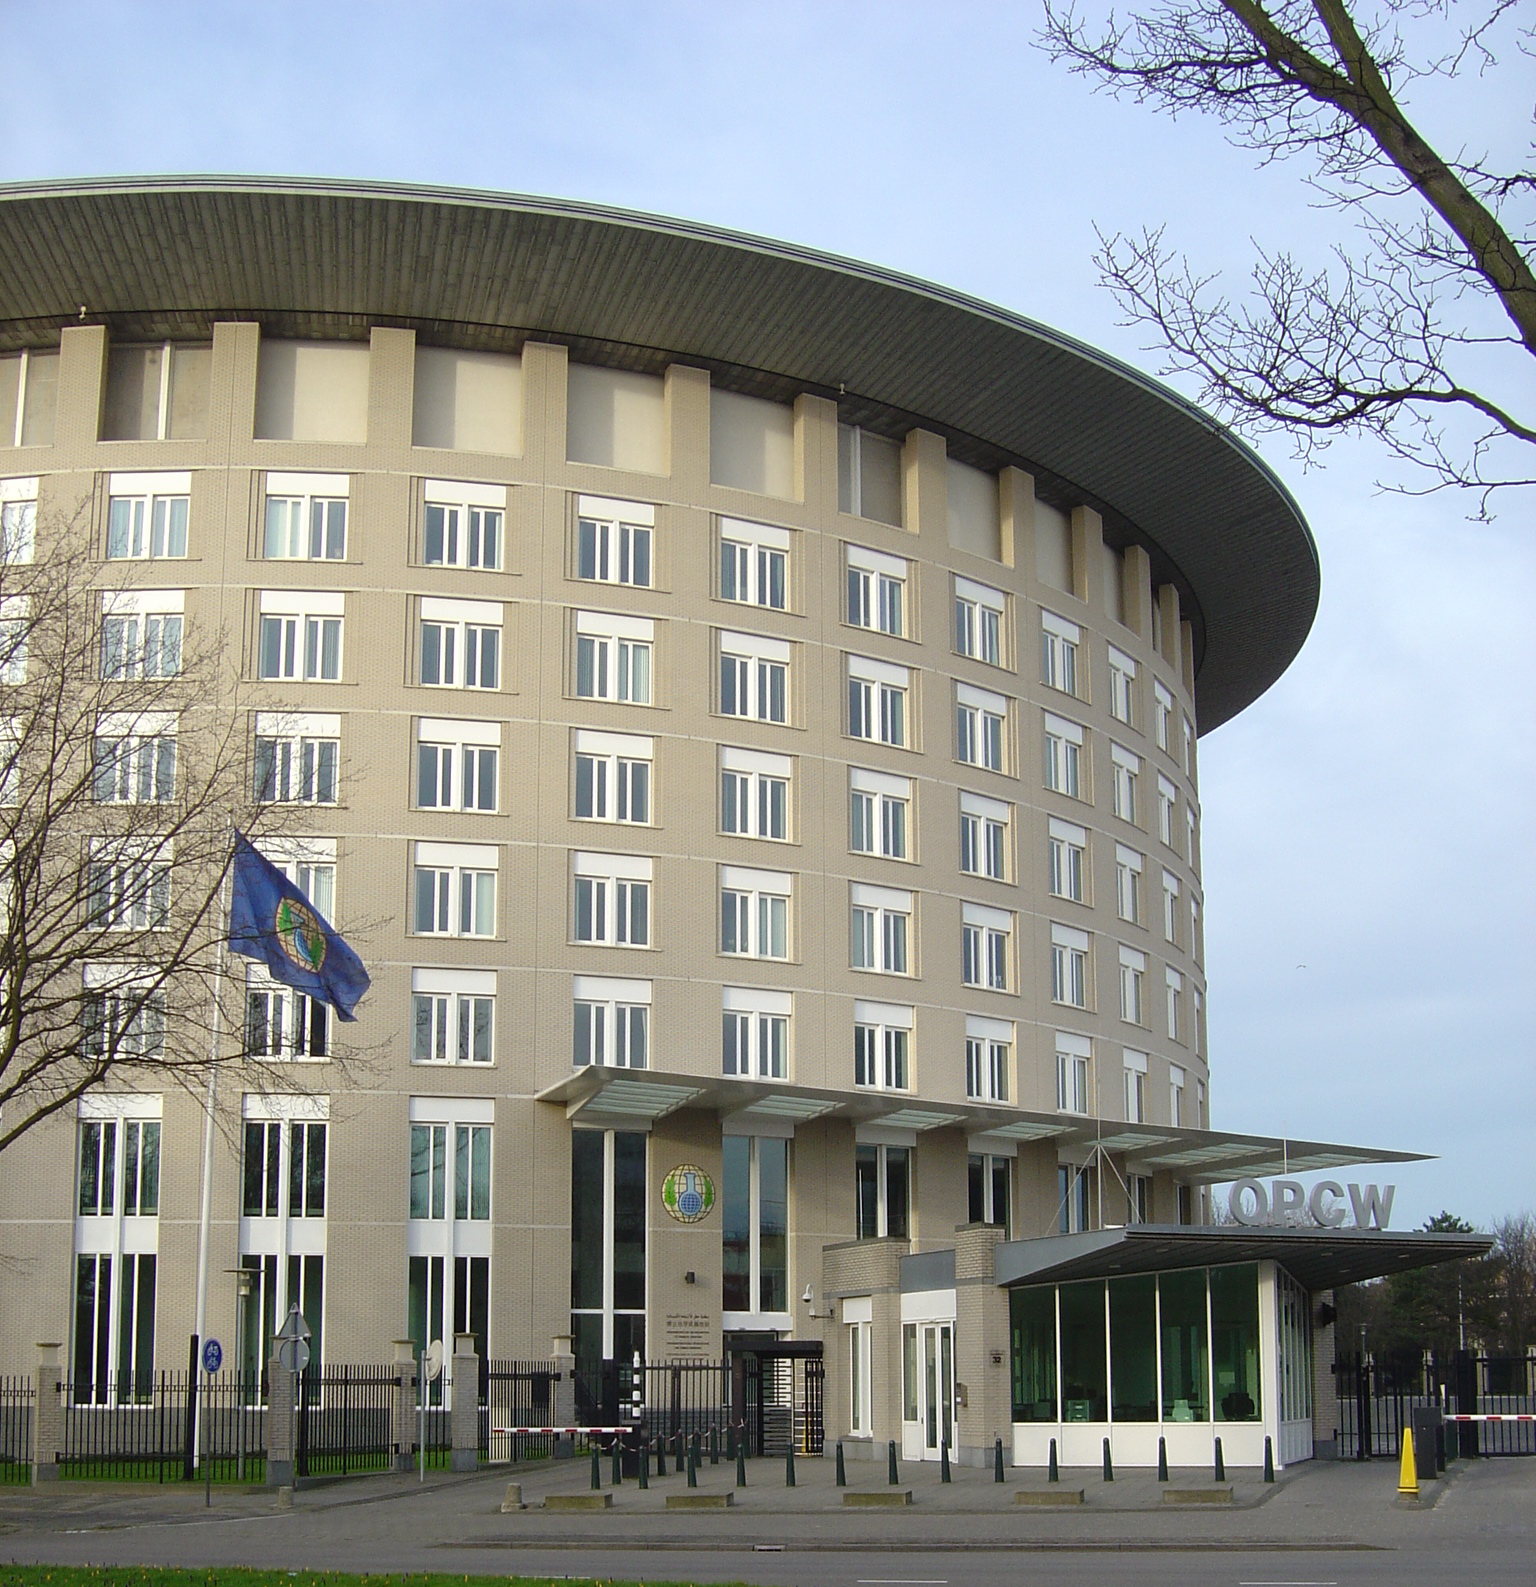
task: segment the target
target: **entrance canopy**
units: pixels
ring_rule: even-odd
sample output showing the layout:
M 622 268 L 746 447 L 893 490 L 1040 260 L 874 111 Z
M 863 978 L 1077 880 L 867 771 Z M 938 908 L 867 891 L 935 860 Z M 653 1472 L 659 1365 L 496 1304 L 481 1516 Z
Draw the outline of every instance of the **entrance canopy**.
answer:
M 573 1122 L 596 1126 L 653 1120 L 684 1108 L 714 1111 L 728 1127 L 732 1119 L 757 1126 L 774 1119 L 786 1126 L 827 1116 L 921 1133 L 945 1127 L 1017 1142 L 1052 1139 L 1060 1148 L 1081 1151 L 1094 1148 L 1123 1157 L 1134 1172 L 1173 1171 L 1182 1182 L 1207 1185 L 1245 1177 L 1285 1175 L 1350 1166 L 1424 1160 L 1424 1154 L 1228 1132 L 1131 1123 L 970 1101 L 942 1102 L 886 1092 L 819 1089 L 783 1081 L 589 1065 L 540 1092 L 539 1100 L 562 1105 Z
M 1000 1285 L 1012 1287 L 1270 1260 L 1280 1263 L 1305 1289 L 1316 1291 L 1451 1260 L 1485 1255 L 1493 1243 L 1486 1236 L 1423 1232 L 1391 1233 L 1370 1229 L 1265 1228 L 1144 1224 L 999 1244 L 995 1250 L 995 1273 Z

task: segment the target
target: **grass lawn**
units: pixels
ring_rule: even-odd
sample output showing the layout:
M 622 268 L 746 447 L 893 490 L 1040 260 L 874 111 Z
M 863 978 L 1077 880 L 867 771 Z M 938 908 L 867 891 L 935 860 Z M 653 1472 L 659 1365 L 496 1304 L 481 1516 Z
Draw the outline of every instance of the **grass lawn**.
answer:
M 327 1571 L 291 1571 L 240 1568 L 192 1569 L 122 1566 L 0 1565 L 0 1587 L 554 1587 L 549 1577 L 467 1575 L 459 1573 L 375 1573 L 361 1574 Z M 561 1577 L 562 1587 L 599 1587 L 595 1579 L 584 1581 Z M 636 1584 L 603 1577 L 601 1587 L 641 1587 Z M 649 1584 L 645 1587 L 687 1587 L 683 1584 Z

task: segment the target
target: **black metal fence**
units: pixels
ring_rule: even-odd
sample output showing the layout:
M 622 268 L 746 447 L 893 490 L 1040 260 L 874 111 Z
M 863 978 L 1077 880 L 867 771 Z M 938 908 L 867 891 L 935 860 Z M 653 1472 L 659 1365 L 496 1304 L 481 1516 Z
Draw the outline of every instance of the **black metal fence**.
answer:
M 479 1404 L 478 1442 L 481 1459 L 493 1464 L 553 1454 L 554 1438 L 510 1434 L 506 1428 L 553 1425 L 555 1405 L 554 1386 L 562 1377 L 551 1362 L 535 1360 L 489 1359 L 482 1364 Z
M 1443 1362 L 1427 1351 L 1401 1355 L 1340 1357 L 1335 1364 L 1340 1453 L 1347 1458 L 1397 1457 L 1401 1455 L 1403 1427 L 1411 1426 L 1414 1409 L 1433 1406 L 1449 1414 L 1520 1416 L 1536 1415 L 1536 1358 L 1496 1357 L 1460 1352 Z M 1447 1450 L 1454 1456 L 1536 1454 L 1536 1421 L 1482 1421 L 1447 1424 Z
M 295 1472 L 298 1477 L 389 1469 L 393 1462 L 394 1411 L 397 1380 L 395 1368 L 387 1365 L 325 1365 L 301 1375 L 295 1444 Z
M 212 1376 L 182 1372 L 138 1373 L 131 1384 L 131 1398 L 118 1396 L 92 1380 L 66 1380 L 61 1389 L 64 1406 L 64 1449 L 58 1453 L 61 1476 L 166 1482 L 210 1474 L 214 1480 L 259 1481 L 264 1477 L 265 1413 L 255 1402 L 260 1385 L 236 1372 Z
M 30 1461 L 31 1433 L 35 1394 L 31 1381 L 26 1377 L 0 1376 L 0 1485 L 29 1483 L 31 1478 Z

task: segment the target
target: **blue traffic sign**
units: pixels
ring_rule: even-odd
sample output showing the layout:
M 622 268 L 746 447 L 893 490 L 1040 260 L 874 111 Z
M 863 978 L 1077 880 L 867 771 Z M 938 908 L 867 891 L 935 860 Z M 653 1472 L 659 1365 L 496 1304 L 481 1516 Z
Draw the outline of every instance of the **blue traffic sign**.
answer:
M 223 1359 L 223 1351 L 220 1342 L 215 1338 L 210 1338 L 204 1341 L 201 1352 L 203 1369 L 210 1375 L 220 1370 Z

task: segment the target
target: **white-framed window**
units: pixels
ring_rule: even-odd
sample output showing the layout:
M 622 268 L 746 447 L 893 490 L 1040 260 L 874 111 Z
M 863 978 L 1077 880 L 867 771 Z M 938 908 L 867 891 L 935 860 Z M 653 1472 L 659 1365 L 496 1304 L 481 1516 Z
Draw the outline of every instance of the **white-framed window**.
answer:
M 426 479 L 423 486 L 423 523 L 422 562 L 428 566 L 445 566 L 487 571 L 501 570 L 503 563 L 504 528 L 508 497 L 507 486 L 472 482 Z
M 32 562 L 35 554 L 35 537 L 39 482 L 37 477 L 0 478 L 0 565 L 20 565 Z
M 792 994 L 768 988 L 728 987 L 722 988 L 722 1071 L 723 1075 L 785 1080 L 788 1076 Z
M 858 1302 L 845 1300 L 842 1306 L 848 1345 L 849 1377 L 849 1432 L 852 1437 L 870 1437 L 872 1433 L 872 1317 L 864 1317 L 854 1320 L 849 1313 Z M 864 1306 L 872 1309 L 869 1298 L 861 1298 Z
M 93 1093 L 79 1103 L 77 1216 L 84 1219 L 115 1217 L 154 1218 L 159 1214 L 160 1155 L 162 1099 L 158 1096 Z
M 906 1238 L 909 1234 L 912 1169 L 912 1150 L 911 1146 L 877 1142 L 855 1141 L 856 1238 Z
M 1159 839 L 1164 844 L 1172 848 L 1174 841 L 1174 818 L 1177 800 L 1177 788 L 1171 781 L 1159 774 L 1157 781 L 1157 814 Z
M 1044 783 L 1047 788 L 1073 798 L 1083 798 L 1083 758 L 1085 731 L 1079 724 L 1046 713 L 1044 720 Z
M 852 626 L 901 637 L 908 633 L 908 586 L 910 566 L 905 558 L 850 544 L 845 546 L 846 588 L 846 620 Z
M 84 994 L 81 1007 L 83 1051 L 94 1058 L 154 1059 L 163 1055 L 165 1039 L 164 997 L 139 965 L 93 961 L 83 967 Z M 81 1105 L 93 1100 L 89 1094 Z
M 722 631 L 719 635 L 719 712 L 724 715 L 782 724 L 789 720 L 789 669 L 791 649 L 789 642 L 764 636 Z
M 1057 1077 L 1057 1106 L 1060 1111 L 1081 1114 L 1089 1113 L 1089 1069 L 1092 1049 L 1090 1038 L 1072 1033 L 1057 1032 L 1055 1038 Z
M 1177 944 L 1179 940 L 1179 905 L 1180 885 L 1177 877 L 1165 869 L 1162 873 L 1163 916 L 1163 929 L 1165 938 L 1168 942 Z
M 722 516 L 718 521 L 718 591 L 722 600 L 758 606 L 776 610 L 786 610 L 788 603 L 788 569 L 791 538 L 787 529 Z
M 1186 853 L 1192 867 L 1197 867 L 1199 862 L 1198 847 L 1198 829 L 1196 812 L 1191 802 L 1185 801 Z
M 328 921 L 336 920 L 337 842 L 333 839 L 309 838 L 287 838 L 264 836 L 255 844 L 262 855 L 308 898 L 313 907 Z
M 962 907 L 962 980 L 968 986 L 1006 992 L 1011 982 L 1011 964 L 1014 917 L 1011 912 L 966 902 Z
M 30 596 L 22 595 L 0 595 L 0 685 L 19 685 L 25 681 L 31 624 Z M 104 666 L 106 658 L 104 643 Z
M 652 703 L 652 666 L 656 623 L 650 618 L 580 611 L 575 614 L 575 697 L 647 705 Z
M 1197 1127 L 1203 1128 L 1208 1127 L 1207 1098 L 1206 1083 L 1202 1080 L 1197 1079 L 1196 1086 L 1195 1118 L 1194 1122 Z
M 410 1161 L 408 1215 L 411 1222 L 489 1222 L 491 1218 L 493 1126 L 485 1103 L 475 1099 L 412 1098 L 410 1110 Z M 457 1117 L 434 1119 L 429 1115 L 452 1112 Z
M 1127 725 L 1135 725 L 1135 686 L 1137 667 L 1135 660 L 1111 645 L 1108 652 L 1109 709 L 1115 719 Z
M 912 1036 L 916 1015 L 911 1007 L 856 1000 L 854 1007 L 854 1082 L 856 1086 L 905 1092 L 911 1085 Z
M 1008 700 L 1003 696 L 962 683 L 955 684 L 956 757 L 962 763 L 1000 772 L 1006 770 Z
M 264 680 L 297 681 L 339 681 L 342 674 L 345 597 L 342 592 L 282 590 L 263 590 L 259 594 L 258 676 Z
M 1086 900 L 1086 860 L 1088 833 L 1083 827 L 1051 817 L 1048 822 L 1048 885 L 1053 895 L 1081 903 Z
M 1195 774 L 1196 734 L 1194 723 L 1188 715 L 1183 715 L 1182 720 L 1181 747 L 1181 762 L 1184 772 L 1193 779 Z
M 1123 1054 L 1125 1119 L 1129 1122 L 1137 1123 L 1146 1122 L 1147 1079 L 1149 1063 L 1147 1053 L 1126 1049 Z
M 580 580 L 648 587 L 653 583 L 652 550 L 656 509 L 652 505 L 582 495 L 577 500 L 575 576 Z
M 327 713 L 255 712 L 253 747 L 253 794 L 258 802 L 333 805 L 338 798 L 340 714 Z
M 327 1005 L 271 978 L 264 965 L 248 962 L 246 976 L 245 1056 L 262 1061 L 319 1061 L 329 1057 L 330 1010 Z
M 140 787 L 136 772 L 128 772 L 125 792 L 119 800 L 116 758 L 117 752 L 113 739 L 101 740 L 99 718 L 97 736 L 93 750 L 93 796 L 100 802 L 145 802 L 156 797 L 157 785 L 174 790 L 174 759 L 169 766 L 170 781 L 157 784 L 155 763 L 152 758 L 144 801 L 134 797 Z M 14 718 L 0 717 L 0 808 L 18 804 L 21 788 L 21 751 L 24 735 L 24 723 Z M 137 723 L 138 716 L 128 712 L 129 723 Z M 4 913 L 0 909 L 0 927 L 4 926 Z M 172 791 L 162 797 L 173 797 Z
M 1001 667 L 1005 665 L 1004 636 L 1007 631 L 1006 616 L 1007 602 L 1002 592 L 957 576 L 954 581 L 954 648 L 958 654 Z
M 1144 988 L 1147 958 L 1141 951 L 1122 945 L 1119 949 L 1120 1018 L 1130 1023 L 1141 1025 L 1145 1023 Z
M 1177 1041 L 1182 1039 L 1182 1026 L 1181 1007 L 1183 988 L 1183 977 L 1180 971 L 1168 966 L 1165 970 L 1165 992 L 1167 1033 L 1169 1038 Z
M 1133 1224 L 1145 1224 L 1152 1222 L 1153 1200 L 1153 1179 L 1147 1175 L 1130 1174 L 1127 1181 L 1128 1195 L 1128 1219 Z
M 1202 959 L 1201 901 L 1198 893 L 1191 891 L 1189 896 L 1190 938 L 1189 945 L 1190 951 L 1199 963 Z
M 103 713 L 97 717 L 93 742 L 93 794 L 96 802 L 128 804 L 169 802 L 176 797 L 179 716 L 174 712 L 152 711 Z M 7 780 L 15 781 L 14 760 L 21 737 L 14 726 L 4 733 Z
M 422 809 L 494 813 L 498 806 L 501 723 L 494 721 L 418 718 L 416 724 L 415 804 Z
M 847 658 L 848 732 L 851 737 L 905 748 L 909 742 L 909 718 L 908 703 L 911 685 L 911 672 L 907 667 L 851 655 Z
M 789 1285 L 790 1140 L 777 1135 L 732 1133 L 729 1121 L 721 1137 L 720 1181 L 722 1282 L 720 1299 L 726 1327 L 776 1314 L 787 1327 L 791 1303 Z
M 1080 626 L 1043 609 L 1041 615 L 1041 630 L 1042 682 L 1047 686 L 1075 696 L 1079 694 L 1079 653 L 1081 634 Z
M 1110 747 L 1112 775 L 1112 807 L 1114 816 L 1131 824 L 1137 823 L 1137 793 L 1141 767 L 1141 758 L 1121 745 L 1112 742 Z
M 853 425 L 839 424 L 839 511 L 900 527 L 902 521 L 902 442 Z
M 1153 681 L 1154 721 L 1154 737 L 1158 748 L 1168 753 L 1173 754 L 1173 736 L 1174 702 L 1171 692 L 1161 682 Z
M 503 603 L 496 601 L 465 601 L 423 596 L 419 603 L 419 683 L 429 687 L 499 690 L 502 641 Z
M 1016 1030 L 1012 1022 L 967 1015 L 965 1031 L 966 1073 L 966 1094 L 969 1099 L 991 1102 L 1008 1102 L 1011 1093 L 1010 1074 Z
M 911 975 L 911 943 L 913 894 L 908 890 L 874 887 L 859 882 L 851 885 L 851 940 L 850 961 L 853 968 L 898 975 Z
M 113 473 L 108 476 L 108 520 L 106 554 L 110 560 L 186 558 L 191 477 L 190 472 L 157 472 L 153 473 Z
M 1176 1127 L 1183 1127 L 1189 1122 L 1186 1118 L 1185 1097 L 1187 1078 L 1186 1070 L 1180 1065 L 1170 1064 L 1169 1069 L 1170 1103 L 1170 1123 Z
M 184 592 L 179 590 L 117 590 L 102 593 L 101 675 L 104 680 L 161 679 L 176 676 L 181 672 L 184 626 Z
M 968 1222 L 993 1225 L 1003 1229 L 1005 1239 L 1010 1227 L 1011 1182 L 1014 1159 L 1011 1155 L 970 1151 L 967 1160 L 968 1194 Z
M 419 1064 L 490 1064 L 494 1062 L 497 977 L 493 970 L 464 970 L 421 967 L 412 969 L 412 1062 Z
M 576 852 L 572 860 L 573 878 L 571 940 L 578 943 L 612 946 L 647 947 L 651 942 L 651 898 L 654 862 L 650 857 Z
M 173 851 L 170 839 L 122 839 L 92 839 L 88 870 L 88 912 L 92 925 L 110 930 L 163 930 L 169 926 Z
M 572 1059 L 574 1065 L 647 1069 L 652 986 L 651 981 L 575 975 L 573 979 L 573 1036 Z
M 727 955 L 784 960 L 790 956 L 790 910 L 793 891 L 792 875 L 725 865 L 720 870 L 721 923 L 720 952 Z
M 576 729 L 573 735 L 574 773 L 574 814 L 577 819 L 624 824 L 650 824 L 654 742 L 651 737 Z
M 731 746 L 720 747 L 720 828 L 725 834 L 787 842 L 790 835 L 790 799 L 794 764 L 790 757 Z
M 1141 924 L 1141 880 L 1144 863 L 1144 857 L 1136 850 L 1116 844 L 1116 899 L 1119 918 L 1133 924 Z
M 959 797 L 960 843 L 960 871 L 1002 881 L 1010 876 L 1010 833 L 1012 821 L 1012 805 L 963 790 Z
M 855 852 L 902 860 L 911 858 L 910 843 L 913 784 L 910 778 L 852 767 L 849 771 L 850 799 L 850 849 Z
M 1205 1033 L 1204 994 L 1199 986 L 1191 986 L 1191 1021 L 1190 1043 L 1197 1054 L 1205 1054 Z
M 263 556 L 268 559 L 307 560 L 345 560 L 350 480 L 348 475 L 268 472 L 265 479 Z
M 1088 1007 L 1090 937 L 1088 933 L 1068 926 L 1053 923 L 1050 928 L 1052 1000 L 1057 1003 L 1082 1008 Z
M 424 842 L 414 844 L 412 929 L 415 934 L 463 937 L 494 937 L 497 924 L 496 900 L 499 851 L 496 845 Z
M 1062 1162 L 1057 1168 L 1058 1200 L 1058 1231 L 1063 1234 L 1089 1231 L 1092 1227 L 1092 1196 L 1093 1174 L 1088 1167 Z

